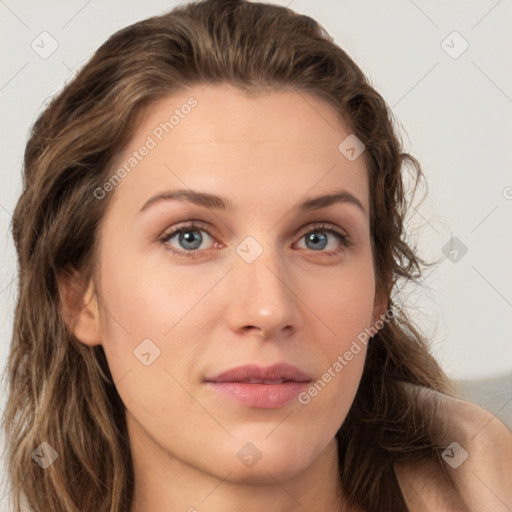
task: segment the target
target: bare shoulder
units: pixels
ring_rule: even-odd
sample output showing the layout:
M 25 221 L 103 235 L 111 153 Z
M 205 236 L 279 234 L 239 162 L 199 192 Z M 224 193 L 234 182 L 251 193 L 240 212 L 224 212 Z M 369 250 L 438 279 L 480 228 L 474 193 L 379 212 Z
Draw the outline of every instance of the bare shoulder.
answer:
M 430 462 L 413 465 L 396 465 L 396 471 L 399 482 L 411 512 L 435 511 L 452 511 L 487 512 L 510 511 L 512 507 L 512 432 L 495 416 L 478 405 L 430 390 L 421 390 L 420 396 L 422 400 L 434 401 L 437 405 L 435 416 L 437 425 L 441 425 L 438 441 L 445 448 L 441 455 L 445 465 L 441 470 L 437 463 Z

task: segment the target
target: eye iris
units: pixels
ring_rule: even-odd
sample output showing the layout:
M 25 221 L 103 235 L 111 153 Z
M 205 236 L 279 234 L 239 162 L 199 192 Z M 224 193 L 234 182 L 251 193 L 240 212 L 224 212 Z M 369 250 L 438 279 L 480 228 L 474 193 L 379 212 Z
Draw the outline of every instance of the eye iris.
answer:
M 324 242 L 320 249 L 324 249 L 327 244 L 327 239 L 326 235 L 322 233 L 319 237 L 316 233 L 310 233 L 308 237 L 307 235 L 307 240 L 306 244 L 308 245 L 308 242 L 318 243 L 316 242 L 320 241 Z M 320 248 L 319 247 L 318 245 L 311 248 L 316 249 Z
M 182 244 L 183 242 L 187 244 L 191 243 L 194 246 L 186 246 L 183 248 L 190 249 L 194 249 L 198 248 L 201 244 L 202 240 L 202 236 L 199 231 L 195 230 L 190 230 L 179 233 L 179 243 Z M 195 246 L 194 244 L 195 241 Z

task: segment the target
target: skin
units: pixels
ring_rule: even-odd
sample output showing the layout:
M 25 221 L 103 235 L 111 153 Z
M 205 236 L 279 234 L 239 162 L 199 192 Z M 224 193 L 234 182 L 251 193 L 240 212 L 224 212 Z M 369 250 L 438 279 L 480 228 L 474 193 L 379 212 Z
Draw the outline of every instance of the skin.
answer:
M 127 420 L 136 481 L 132 512 L 150 510 L 249 511 L 342 510 L 344 502 L 337 479 L 336 434 L 353 402 L 364 364 L 365 347 L 305 406 L 296 401 L 277 409 L 250 408 L 227 399 L 205 386 L 203 378 L 249 362 L 265 366 L 284 361 L 297 366 L 318 380 L 351 345 L 361 331 L 372 326 L 385 309 L 376 297 L 369 225 L 369 187 L 363 157 L 350 162 L 337 148 L 350 132 L 338 121 L 330 107 L 318 99 L 292 91 L 266 92 L 252 98 L 229 85 L 208 85 L 176 93 L 152 105 L 119 161 L 123 162 L 146 141 L 147 136 L 193 95 L 199 104 L 117 185 L 100 228 L 100 256 L 96 286 L 91 281 L 74 333 L 88 345 L 102 344 L 117 388 L 127 410 Z M 156 194 L 182 188 L 221 195 L 233 202 L 233 211 L 214 210 L 182 201 L 158 201 L 141 212 L 143 205 Z M 188 246 L 175 237 L 162 242 L 162 234 L 191 218 L 207 223 L 197 259 L 172 253 L 167 246 L 186 252 Z M 346 201 L 314 211 L 298 213 L 292 210 L 302 200 L 342 189 L 359 199 L 362 209 Z M 160 349 L 160 356 L 147 367 L 134 356 L 134 349 L 147 337 Z M 253 236 L 264 252 L 250 264 L 234 250 L 248 236 Z M 250 441 L 263 456 L 252 468 L 242 463 L 236 453 Z M 336 235 L 313 229 L 314 222 L 329 223 L 351 240 L 347 248 Z M 306 245 L 310 231 L 327 237 L 327 245 Z
M 406 502 L 410 512 L 487 512 L 508 511 L 512 509 L 512 435 L 508 428 L 495 416 L 477 405 L 422 388 L 420 395 L 420 400 L 430 401 L 435 400 L 439 405 L 436 415 L 436 422 L 444 427 L 444 432 L 436 441 L 442 446 L 448 446 L 456 441 L 465 450 L 467 457 L 460 464 L 453 467 L 446 463 L 444 474 L 434 462 L 402 463 L 394 466 Z M 459 491 L 454 491 L 450 479 Z
M 369 225 L 369 187 L 363 157 L 350 162 L 337 148 L 350 133 L 321 99 L 291 90 L 266 92 L 252 97 L 227 84 L 195 87 L 169 96 L 150 107 L 117 164 L 122 165 L 172 113 L 192 96 L 199 102 L 115 187 L 100 229 L 100 254 L 95 277 L 77 301 L 72 282 L 63 282 L 66 310 L 77 338 L 87 345 L 102 345 L 118 392 L 124 401 L 135 476 L 134 498 L 131 511 L 170 510 L 194 512 L 346 510 L 346 501 L 337 478 L 338 461 L 335 436 L 353 401 L 364 365 L 365 345 L 306 406 L 295 401 L 278 409 L 250 408 L 231 401 L 211 390 L 203 381 L 205 377 L 247 363 L 272 364 L 283 361 L 296 365 L 317 380 L 347 351 L 359 334 L 376 323 L 385 310 L 385 299 L 376 295 Z M 446 427 L 446 439 L 459 441 L 469 453 L 468 460 L 449 472 L 461 491 L 458 496 L 438 467 L 431 464 L 396 464 L 396 473 L 410 511 L 505 510 L 511 500 L 512 437 L 504 425 L 478 406 L 439 395 L 438 421 Z M 140 211 L 151 197 L 180 188 L 217 194 L 233 202 L 232 212 L 203 207 L 184 201 L 158 201 Z M 169 247 L 188 252 L 178 235 L 165 238 L 169 231 L 192 219 L 203 222 L 197 258 L 174 254 Z M 302 200 L 342 189 L 360 200 L 362 209 L 346 201 L 306 213 L 293 210 Z M 144 339 L 151 339 L 161 354 L 146 367 L 133 353 Z M 236 250 L 248 235 L 255 239 L 263 252 L 250 264 Z M 255 445 L 262 458 L 250 468 L 236 454 L 248 443 Z M 326 222 L 350 238 L 347 247 L 334 235 L 313 227 Z M 307 234 L 327 235 L 327 247 L 307 245 Z

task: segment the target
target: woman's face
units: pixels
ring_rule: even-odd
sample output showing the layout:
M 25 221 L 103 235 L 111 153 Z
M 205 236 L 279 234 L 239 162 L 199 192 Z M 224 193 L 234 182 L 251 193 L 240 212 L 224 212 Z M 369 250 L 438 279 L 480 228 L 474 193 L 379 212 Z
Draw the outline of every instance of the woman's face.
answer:
M 126 407 L 130 440 L 134 453 L 161 468 L 182 463 L 215 476 L 241 482 L 291 476 L 307 468 L 331 444 L 354 399 L 363 368 L 366 349 L 357 337 L 374 323 L 383 309 L 377 308 L 369 226 L 369 187 L 363 157 L 354 158 L 349 139 L 339 148 L 350 132 L 337 121 L 331 108 L 319 99 L 298 91 L 266 92 L 252 98 L 229 85 L 208 85 L 174 94 L 152 105 L 115 169 L 118 178 L 96 194 L 114 194 L 100 230 L 99 293 L 100 315 L 98 343 L 103 345 L 116 387 Z M 317 201 L 301 209 L 305 200 L 338 193 L 338 201 Z M 248 365 L 252 366 L 222 377 L 222 373 Z M 184 195 L 170 198 L 179 189 Z

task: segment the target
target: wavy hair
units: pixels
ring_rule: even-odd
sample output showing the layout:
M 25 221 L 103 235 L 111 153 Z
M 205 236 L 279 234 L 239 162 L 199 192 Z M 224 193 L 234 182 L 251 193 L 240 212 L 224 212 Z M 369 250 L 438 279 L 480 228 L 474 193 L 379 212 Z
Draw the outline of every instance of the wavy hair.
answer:
M 364 156 L 370 184 L 370 224 L 377 292 L 387 296 L 388 308 L 394 308 L 393 293 L 398 281 L 418 281 L 424 264 L 405 236 L 404 221 L 408 208 L 404 169 L 412 169 L 417 184 L 422 178 L 420 163 L 404 150 L 390 108 L 355 63 L 315 20 L 281 6 L 238 0 L 205 0 L 177 7 L 168 13 L 143 20 L 114 33 L 53 99 L 33 124 L 24 155 L 23 190 L 13 214 L 12 231 L 18 258 L 19 282 L 12 340 L 6 371 L 9 387 L 3 426 L 6 438 L 12 506 L 19 512 L 23 502 L 35 512 L 128 512 L 131 507 L 134 477 L 125 419 L 125 409 L 114 384 L 102 346 L 89 347 L 77 340 L 64 319 L 59 289 L 59 276 L 77 274 L 86 282 L 93 276 L 98 254 L 98 229 L 112 195 L 98 201 L 93 192 L 111 176 L 116 158 L 130 140 L 146 108 L 183 87 L 206 83 L 230 83 L 249 93 L 287 88 L 323 99 L 365 146 Z M 369 342 L 364 371 L 353 405 L 337 434 L 341 483 L 351 505 L 363 510 L 407 510 L 393 467 L 397 461 L 439 460 L 440 449 L 435 434 L 443 428 L 434 421 L 435 403 L 421 403 L 412 391 L 416 386 L 449 393 L 449 381 L 429 352 L 428 343 L 401 308 Z M 59 454 L 57 460 L 44 470 L 32 458 L 33 451 L 46 442 Z

